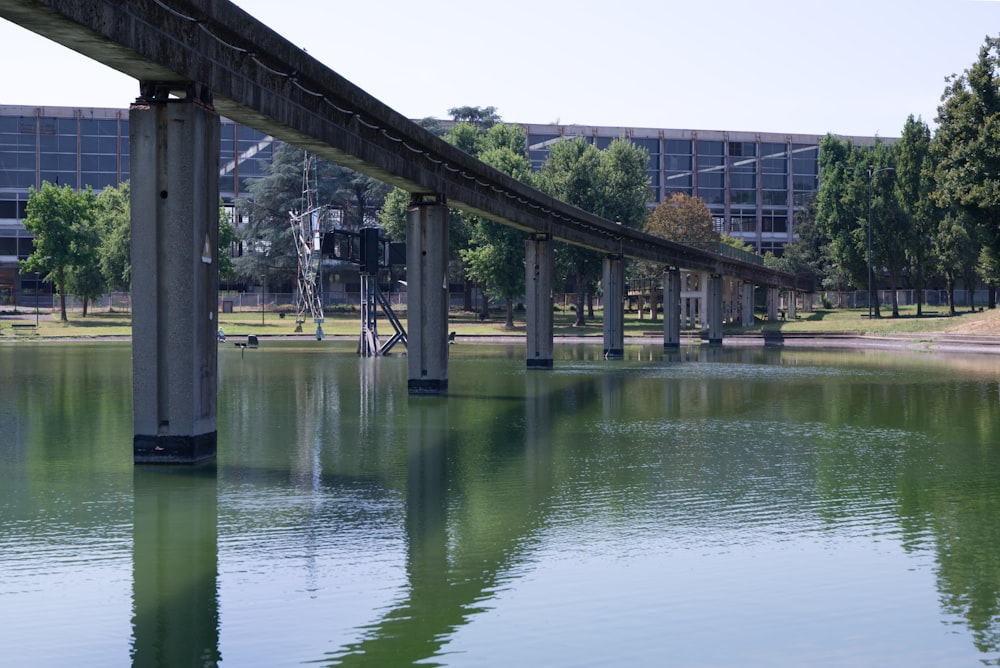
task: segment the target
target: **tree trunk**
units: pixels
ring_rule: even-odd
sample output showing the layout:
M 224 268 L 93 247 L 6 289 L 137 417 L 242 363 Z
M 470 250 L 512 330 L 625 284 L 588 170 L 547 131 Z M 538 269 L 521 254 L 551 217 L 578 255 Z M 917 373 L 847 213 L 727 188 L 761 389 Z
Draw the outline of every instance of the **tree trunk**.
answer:
M 949 307 L 949 315 L 954 316 L 956 313 L 954 293 L 955 289 L 955 282 L 953 278 L 946 278 L 946 289 Z
M 967 278 L 966 282 L 968 290 L 967 291 L 967 302 L 971 313 L 975 311 L 975 296 L 974 294 L 976 285 L 976 281 Z
M 658 318 L 658 296 L 657 292 L 655 288 L 651 288 L 649 299 L 650 314 L 650 318 L 653 323 L 657 322 Z
M 88 309 L 89 299 L 86 297 L 84 297 L 82 303 L 82 318 L 86 318 L 88 313 Z
M 65 280 L 64 273 L 60 270 L 57 274 L 57 286 L 60 296 L 60 318 L 63 323 L 68 321 L 66 308 L 65 287 Z
M 586 323 L 584 314 L 585 298 L 585 279 L 582 273 L 577 272 L 576 277 L 575 293 L 576 305 L 576 318 L 574 324 L 575 327 L 583 327 Z
M 588 291 L 586 297 L 587 295 L 587 302 L 588 316 L 592 321 L 594 318 L 594 295 Z
M 512 298 L 508 297 L 505 301 L 506 301 L 506 323 L 505 325 L 507 329 L 513 329 L 514 327 L 513 312 L 514 314 L 514 304 Z
M 891 298 L 892 310 L 892 318 L 899 318 L 899 310 L 897 288 L 897 278 L 895 272 L 891 277 L 891 284 L 892 294 Z
M 464 282 L 463 310 L 467 312 L 473 312 L 474 310 L 472 300 L 472 291 L 473 286 L 471 280 L 470 282 L 467 277 Z

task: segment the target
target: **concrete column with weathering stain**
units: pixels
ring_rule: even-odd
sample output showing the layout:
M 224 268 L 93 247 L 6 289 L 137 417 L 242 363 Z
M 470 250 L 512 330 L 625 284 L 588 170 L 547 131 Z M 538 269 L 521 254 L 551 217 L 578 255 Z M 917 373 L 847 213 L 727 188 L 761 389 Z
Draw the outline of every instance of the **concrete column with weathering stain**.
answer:
M 131 237 L 133 316 L 132 342 L 134 442 L 134 463 L 196 463 L 215 458 L 217 441 L 217 320 L 220 121 L 213 108 L 203 100 L 170 98 L 144 87 L 144 94 L 130 107 L 131 197 Z
M 448 294 L 447 271 L 449 247 L 448 209 L 444 196 L 431 194 L 413 194 L 406 213 L 408 316 L 408 393 L 413 394 L 445 394 L 448 386 Z
M 723 280 L 721 275 L 713 274 L 708 279 L 707 311 L 708 321 L 708 340 L 711 345 L 721 345 L 723 340 Z
M 616 255 L 605 255 L 603 261 L 603 280 L 602 284 L 604 296 L 603 321 L 604 347 L 604 355 L 606 359 L 622 359 L 624 355 L 624 300 L 625 296 L 624 287 L 624 260 L 622 256 Z
M 551 369 L 553 365 L 553 285 L 554 263 L 553 241 L 549 235 L 539 234 L 531 234 L 526 241 L 525 250 L 525 260 L 526 282 L 525 289 L 526 311 L 526 352 L 528 369 Z
M 664 350 L 676 350 L 680 344 L 680 326 L 681 314 L 680 293 L 681 285 L 680 270 L 676 268 L 670 268 L 664 273 L 663 306 Z

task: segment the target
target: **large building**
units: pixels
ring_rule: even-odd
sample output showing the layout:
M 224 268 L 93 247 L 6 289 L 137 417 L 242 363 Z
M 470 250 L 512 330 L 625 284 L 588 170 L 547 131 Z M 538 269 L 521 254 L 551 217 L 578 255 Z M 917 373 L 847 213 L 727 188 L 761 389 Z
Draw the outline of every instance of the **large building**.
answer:
M 760 252 L 777 252 L 794 237 L 797 216 L 818 188 L 820 135 L 792 135 L 768 133 L 548 125 L 522 125 L 527 133 L 529 155 L 536 170 L 544 163 L 554 142 L 581 136 L 602 149 L 622 135 L 650 152 L 648 171 L 656 204 L 677 191 L 702 198 L 712 213 L 716 229 L 745 240 Z M 96 191 L 129 179 L 128 110 L 116 109 L 0 106 L 0 304 L 9 303 L 16 294 L 30 294 L 39 288 L 36 275 L 19 275 L 17 260 L 31 253 L 31 237 L 22 224 L 30 187 L 39 188 L 43 180 L 80 189 L 90 185 Z M 248 192 L 248 182 L 265 174 L 276 140 L 251 128 L 223 119 L 221 128 L 220 195 L 226 203 Z M 853 137 L 856 144 L 872 144 L 873 137 Z

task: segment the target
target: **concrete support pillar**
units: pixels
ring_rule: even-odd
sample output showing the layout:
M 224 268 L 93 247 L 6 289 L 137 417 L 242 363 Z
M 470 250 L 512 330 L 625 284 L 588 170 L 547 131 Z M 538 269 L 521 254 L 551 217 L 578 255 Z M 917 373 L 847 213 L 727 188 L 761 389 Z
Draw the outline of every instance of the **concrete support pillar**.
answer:
M 797 300 L 797 294 L 794 290 L 790 290 L 786 292 L 788 302 L 787 311 L 788 320 L 793 320 L 796 318 Z
M 604 315 L 603 322 L 604 344 L 604 353 L 605 359 L 622 359 L 624 355 L 624 261 L 623 256 L 605 255 L 603 261 L 603 279 L 602 284 L 604 296 Z
M 131 239 L 133 315 L 132 341 L 134 440 L 134 463 L 194 463 L 215 458 L 217 443 L 217 321 L 220 122 L 210 105 L 195 99 L 169 99 L 152 85 L 143 83 L 143 95 L 130 107 Z
M 551 369 L 553 365 L 553 303 L 554 245 L 550 236 L 542 234 L 531 234 L 526 241 L 525 256 L 526 282 L 525 287 L 526 311 L 527 369 Z
M 774 322 L 778 320 L 779 298 L 779 291 L 777 287 L 768 286 L 767 291 L 767 320 L 770 322 Z
M 754 284 L 745 281 L 742 285 L 742 292 L 741 296 L 742 302 L 742 327 L 751 327 L 755 324 L 754 311 Z
M 670 268 L 664 273 L 663 304 L 664 350 L 676 350 L 680 344 L 680 333 L 681 305 L 680 301 L 681 283 L 680 271 L 676 268 Z
M 708 279 L 707 311 L 708 321 L 708 340 L 710 344 L 717 345 L 721 345 L 723 340 L 723 280 L 721 275 L 712 274 Z
M 447 330 L 448 308 L 447 268 L 449 247 L 448 208 L 442 195 L 413 194 L 406 214 L 408 313 L 408 393 L 413 394 L 441 394 L 447 391 L 448 334 Z

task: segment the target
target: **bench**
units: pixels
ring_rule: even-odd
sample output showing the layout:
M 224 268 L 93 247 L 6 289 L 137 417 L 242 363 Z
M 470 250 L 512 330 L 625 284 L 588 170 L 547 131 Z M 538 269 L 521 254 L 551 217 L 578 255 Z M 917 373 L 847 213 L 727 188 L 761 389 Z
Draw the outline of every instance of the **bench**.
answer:
M 35 330 L 37 325 L 30 323 L 12 323 L 12 328 L 14 329 L 15 333 L 19 330 L 24 330 L 28 329 Z

